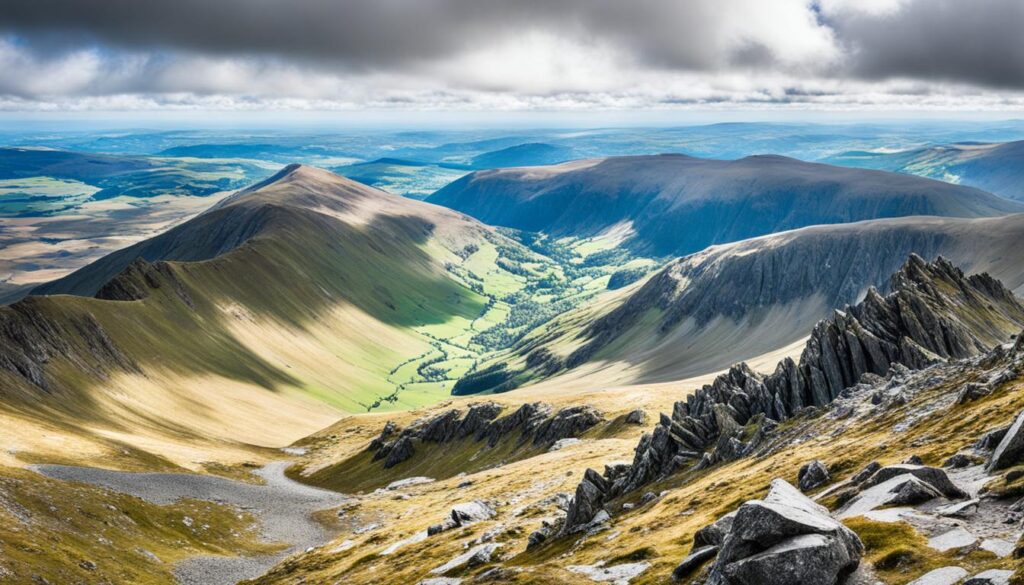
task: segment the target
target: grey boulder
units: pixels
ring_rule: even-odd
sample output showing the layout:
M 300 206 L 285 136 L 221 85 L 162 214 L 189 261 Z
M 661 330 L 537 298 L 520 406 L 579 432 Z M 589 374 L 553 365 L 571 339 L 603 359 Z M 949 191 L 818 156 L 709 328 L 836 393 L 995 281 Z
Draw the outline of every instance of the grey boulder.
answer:
M 478 522 L 492 518 L 496 514 L 495 510 L 485 503 L 481 501 L 476 500 L 471 502 L 461 503 L 452 507 L 451 514 L 451 518 L 457 527 Z
M 899 475 L 909 474 L 926 483 L 937 490 L 945 497 L 949 499 L 963 499 L 969 496 L 951 481 L 943 469 L 919 465 L 903 464 L 886 466 L 881 468 L 860 484 L 862 490 L 878 485 Z
M 999 442 L 990 458 L 987 469 L 991 471 L 1007 468 L 1021 462 L 1024 458 L 1024 411 L 1022 411 Z
M 894 486 L 890 491 L 892 495 L 887 504 L 893 506 L 911 506 L 918 505 L 936 498 L 942 497 L 942 493 L 927 483 L 922 481 L 916 477 L 908 474 L 903 481 Z
M 707 585 L 790 585 L 797 582 L 806 585 L 835 585 L 856 569 L 864 550 L 863 545 L 855 533 L 831 517 L 825 508 L 813 502 L 784 480 L 775 479 L 764 501 L 748 501 L 738 509 L 709 575 Z
M 801 491 L 806 492 L 812 490 L 825 484 L 831 479 L 826 467 L 820 460 L 814 460 L 801 467 L 798 473 L 798 484 Z

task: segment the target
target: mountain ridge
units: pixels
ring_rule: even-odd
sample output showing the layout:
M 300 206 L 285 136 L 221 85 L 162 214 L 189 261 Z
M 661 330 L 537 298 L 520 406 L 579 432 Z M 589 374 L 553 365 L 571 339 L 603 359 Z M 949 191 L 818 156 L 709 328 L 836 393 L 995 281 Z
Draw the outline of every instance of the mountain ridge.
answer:
M 1021 205 L 980 190 L 907 175 L 810 163 L 773 155 L 752 156 L 732 161 L 694 158 L 687 155 L 669 154 L 582 160 L 551 166 L 473 172 L 431 195 L 427 200 L 456 209 L 490 224 L 562 236 L 573 235 L 592 236 L 623 226 L 630 232 L 625 245 L 648 254 L 681 256 L 714 245 L 811 225 L 844 223 L 877 218 L 923 215 L 962 217 L 995 216 L 1024 211 Z

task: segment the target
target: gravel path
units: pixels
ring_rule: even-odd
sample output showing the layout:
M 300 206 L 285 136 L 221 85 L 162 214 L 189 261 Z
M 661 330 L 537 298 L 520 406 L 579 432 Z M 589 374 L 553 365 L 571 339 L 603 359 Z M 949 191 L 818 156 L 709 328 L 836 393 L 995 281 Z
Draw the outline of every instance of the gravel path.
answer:
M 136 496 L 157 504 L 168 504 L 184 498 L 190 498 L 228 504 L 252 513 L 261 521 L 262 539 L 267 542 L 287 543 L 290 548 L 278 554 L 249 557 L 200 556 L 187 559 L 175 566 L 174 573 L 181 585 L 229 585 L 261 575 L 286 556 L 300 550 L 320 545 L 330 540 L 330 535 L 310 517 L 313 512 L 342 504 L 347 498 L 342 494 L 310 487 L 291 480 L 283 474 L 289 462 L 273 462 L 256 472 L 264 479 L 265 485 L 251 484 L 207 475 L 172 473 L 129 473 L 92 468 L 56 465 L 41 465 L 32 467 L 38 472 L 56 479 L 89 483 Z

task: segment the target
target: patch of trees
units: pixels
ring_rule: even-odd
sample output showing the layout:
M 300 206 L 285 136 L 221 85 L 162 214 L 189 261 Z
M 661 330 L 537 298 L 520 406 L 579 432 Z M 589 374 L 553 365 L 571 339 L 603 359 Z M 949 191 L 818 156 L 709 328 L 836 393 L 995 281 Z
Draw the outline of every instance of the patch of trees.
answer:
M 479 371 L 468 374 L 455 383 L 452 390 L 452 395 L 468 395 L 488 391 L 498 393 L 510 390 L 516 387 L 512 372 L 508 371 L 506 364 L 499 363 Z
M 648 270 L 642 267 L 628 268 L 618 270 L 612 274 L 607 285 L 607 290 L 616 290 L 629 285 L 641 279 L 647 274 Z

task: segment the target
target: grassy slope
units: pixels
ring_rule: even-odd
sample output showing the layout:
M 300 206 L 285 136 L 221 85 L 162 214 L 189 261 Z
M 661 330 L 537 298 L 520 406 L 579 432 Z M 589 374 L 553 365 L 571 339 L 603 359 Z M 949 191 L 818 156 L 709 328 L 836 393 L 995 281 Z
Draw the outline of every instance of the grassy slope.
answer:
M 51 480 L 28 471 L 0 466 L 0 581 L 13 584 L 66 583 L 130 583 L 142 585 L 170 585 L 176 582 L 171 572 L 175 562 L 193 555 L 256 554 L 276 551 L 276 546 L 258 542 L 255 523 L 249 514 L 208 502 L 184 501 L 166 506 L 158 506 L 140 499 L 84 485 Z

